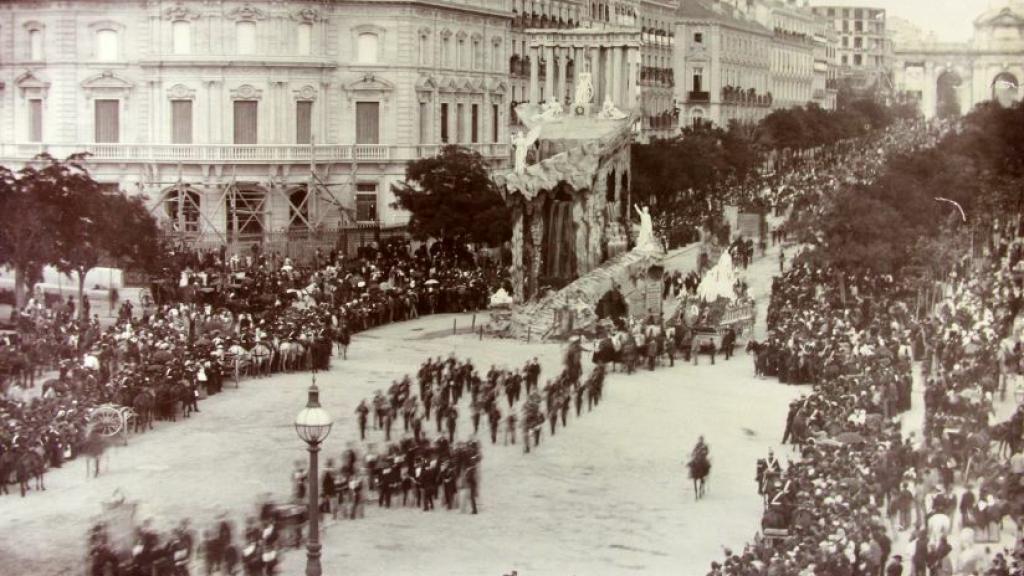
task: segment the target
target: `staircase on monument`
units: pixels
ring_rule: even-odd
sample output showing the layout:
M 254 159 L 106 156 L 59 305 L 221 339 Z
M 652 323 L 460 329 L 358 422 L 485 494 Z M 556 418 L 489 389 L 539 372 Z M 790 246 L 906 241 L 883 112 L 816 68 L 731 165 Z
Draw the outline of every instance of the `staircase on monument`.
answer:
M 557 316 L 556 312 L 567 307 L 574 307 L 581 301 L 595 311 L 599 299 L 618 282 L 625 298 L 628 302 L 633 287 L 628 281 L 630 268 L 638 263 L 652 261 L 652 255 L 648 253 L 629 251 L 616 256 L 557 291 L 552 291 L 538 300 L 521 305 L 512 314 L 510 327 L 511 335 L 518 338 L 543 339 L 555 339 L 569 336 L 562 333 L 562 326 L 556 326 Z M 576 314 L 577 324 L 573 327 L 587 329 L 590 326 L 582 325 L 581 315 Z

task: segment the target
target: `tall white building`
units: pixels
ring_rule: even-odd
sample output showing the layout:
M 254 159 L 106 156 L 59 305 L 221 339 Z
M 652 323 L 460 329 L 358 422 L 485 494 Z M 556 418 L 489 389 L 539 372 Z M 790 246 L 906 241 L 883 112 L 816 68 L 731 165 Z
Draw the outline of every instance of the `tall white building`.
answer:
M 96 179 L 128 192 L 146 194 L 164 230 L 199 244 L 276 242 L 285 237 L 311 237 L 349 221 L 400 225 L 408 216 L 392 207 L 391 183 L 403 178 L 406 161 L 433 155 L 443 143 L 460 143 L 479 151 L 495 168 L 508 164 L 510 0 L 329 1 L 233 0 L 64 1 L 12 0 L 0 4 L 0 162 L 16 169 L 42 150 L 59 157 L 85 150 Z

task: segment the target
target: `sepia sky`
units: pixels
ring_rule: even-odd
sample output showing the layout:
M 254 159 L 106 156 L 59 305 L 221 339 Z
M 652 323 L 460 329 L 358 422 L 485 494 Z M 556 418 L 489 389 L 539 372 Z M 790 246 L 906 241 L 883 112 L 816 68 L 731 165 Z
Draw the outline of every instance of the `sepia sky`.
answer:
M 941 41 L 966 41 L 971 37 L 974 19 L 985 10 L 1007 4 L 1011 0 L 838 0 L 812 0 L 811 5 L 846 5 L 875 6 L 887 9 L 888 14 L 909 20 L 926 32 L 934 30 Z

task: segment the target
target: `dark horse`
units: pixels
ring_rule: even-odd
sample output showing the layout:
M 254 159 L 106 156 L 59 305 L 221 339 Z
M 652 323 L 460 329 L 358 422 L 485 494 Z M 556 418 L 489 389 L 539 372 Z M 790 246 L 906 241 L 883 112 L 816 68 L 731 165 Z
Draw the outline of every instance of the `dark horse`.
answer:
M 38 491 L 45 491 L 44 477 L 45 469 L 45 461 L 42 447 L 22 449 L 19 453 L 15 465 L 15 470 L 22 498 L 30 490 L 29 481 L 34 479 L 35 489 Z
M 696 500 L 702 499 L 706 491 L 706 482 L 710 472 L 711 466 L 710 459 L 704 454 L 697 454 L 688 462 L 689 476 L 693 480 Z

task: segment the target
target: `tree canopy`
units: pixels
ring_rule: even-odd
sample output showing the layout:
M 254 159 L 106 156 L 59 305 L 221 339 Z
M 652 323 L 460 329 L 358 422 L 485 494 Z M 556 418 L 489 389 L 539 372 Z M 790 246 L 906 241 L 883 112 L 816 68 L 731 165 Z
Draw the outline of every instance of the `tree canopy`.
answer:
M 496 246 L 511 238 L 511 214 L 492 179 L 487 166 L 480 154 L 455 144 L 443 147 L 438 156 L 411 161 L 407 166 L 405 182 L 393 184 L 392 189 L 397 199 L 394 205 L 408 211 L 411 215 L 409 224 L 410 234 L 419 239 L 432 238 L 465 241 Z
M 101 185 L 94 180 L 84 165 L 85 155 L 74 155 L 62 161 L 43 154 L 15 174 L 6 170 L 0 171 L 0 263 L 15 269 L 15 290 L 19 307 L 23 304 L 25 291 L 48 264 L 65 274 L 77 273 L 81 298 L 85 275 L 105 257 L 142 269 L 149 269 L 157 264 L 159 249 L 156 223 L 145 206 L 143 198 L 104 193 Z

